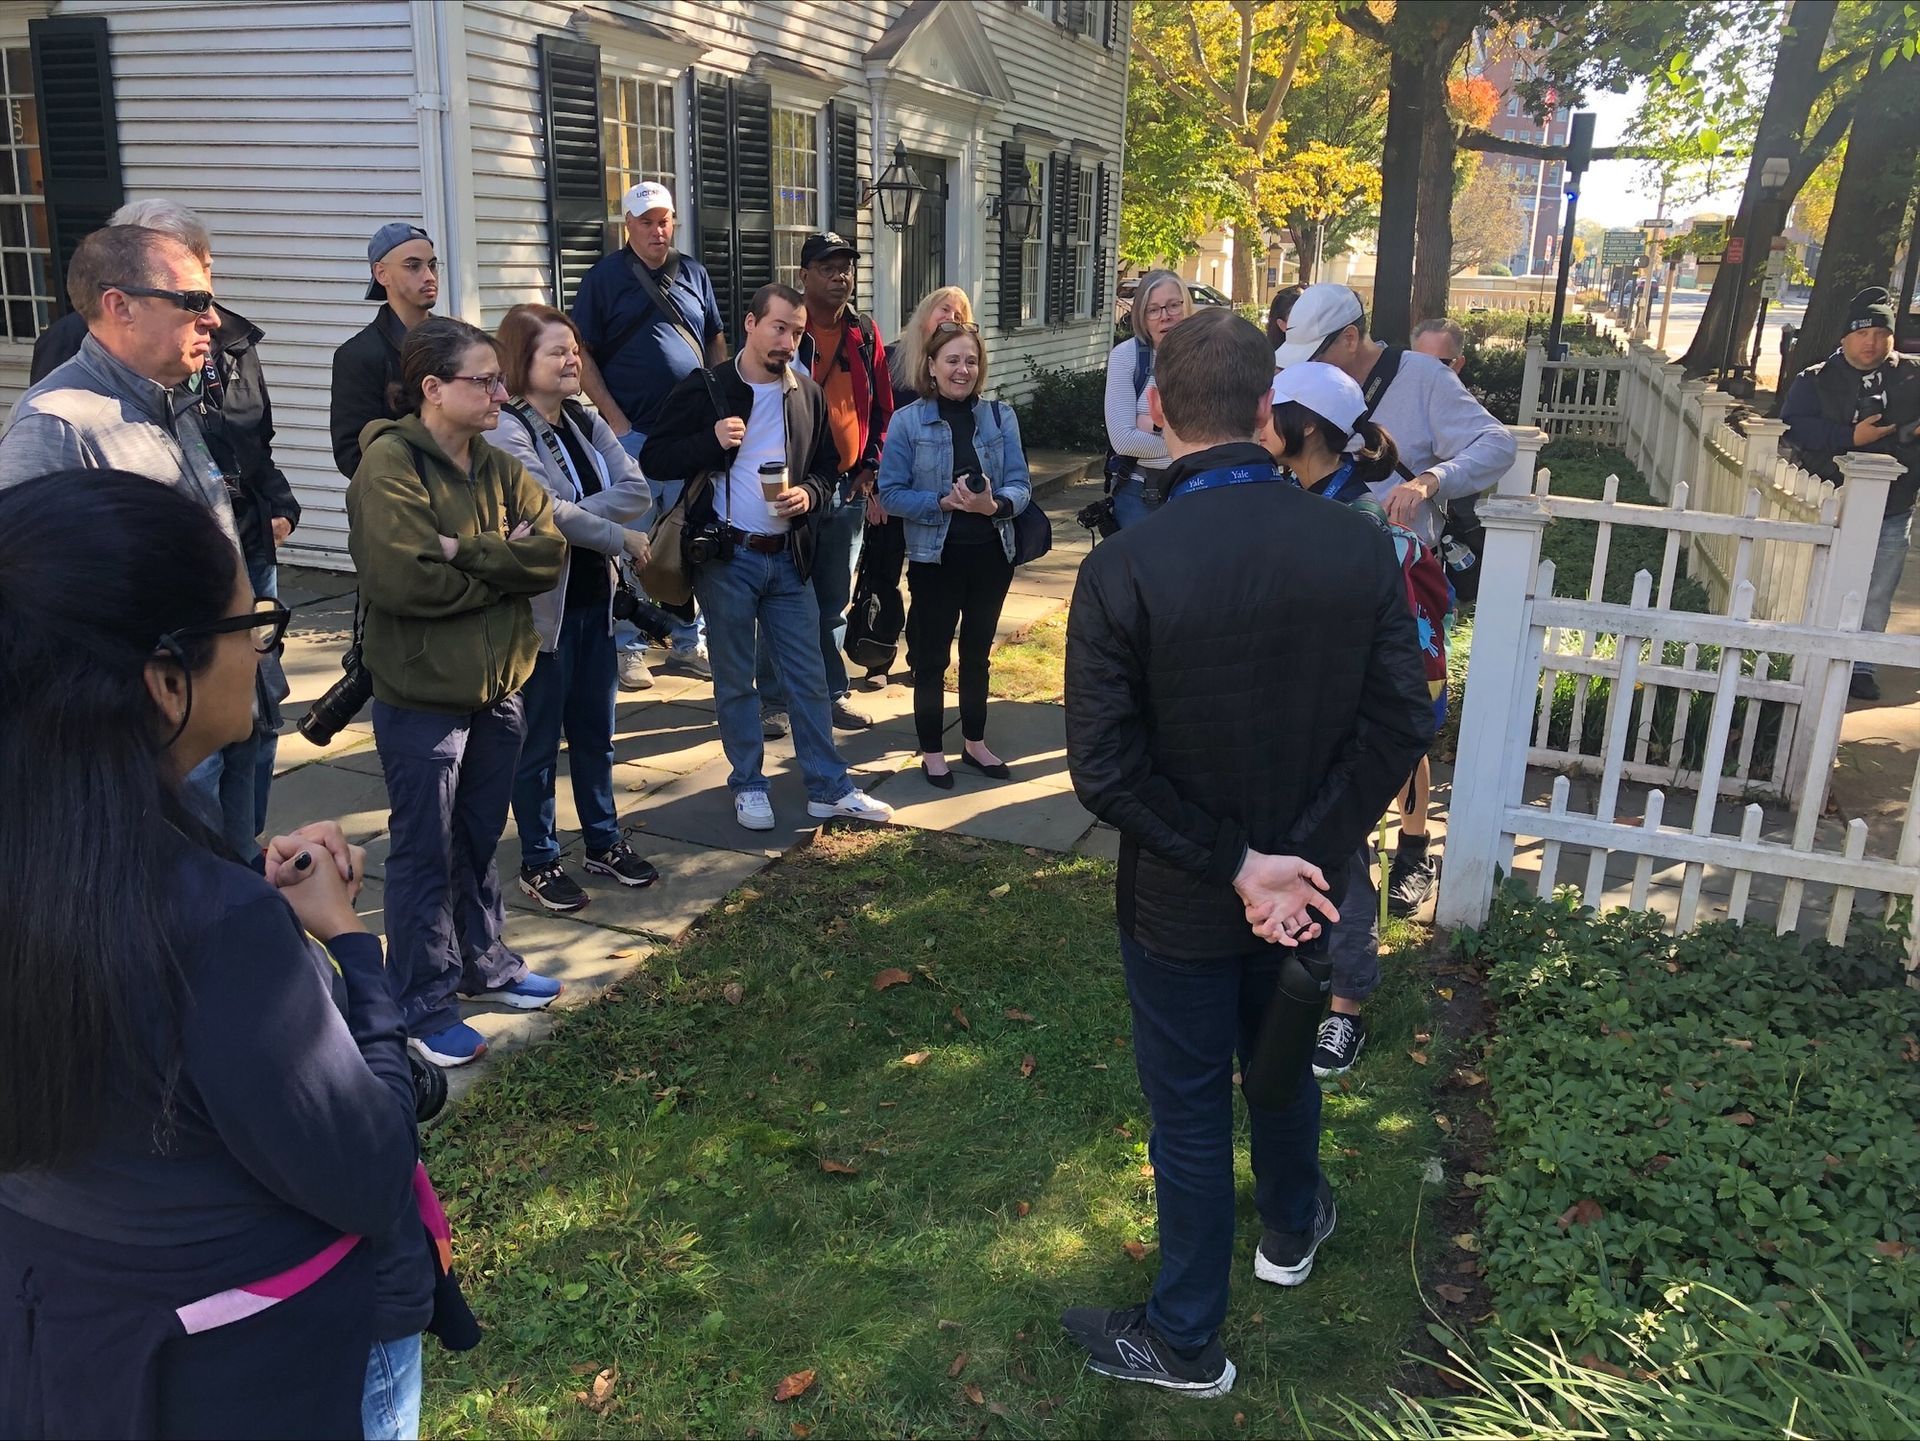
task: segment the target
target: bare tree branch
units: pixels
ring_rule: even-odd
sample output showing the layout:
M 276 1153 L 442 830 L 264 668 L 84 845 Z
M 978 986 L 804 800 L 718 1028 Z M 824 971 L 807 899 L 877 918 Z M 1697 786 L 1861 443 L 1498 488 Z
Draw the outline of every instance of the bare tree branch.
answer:
M 1485 130 L 1463 129 L 1456 138 L 1457 148 L 1548 162 L 1566 161 L 1569 147 L 1545 145 L 1531 142 L 1505 140 Z M 1592 149 L 1592 160 L 1631 158 L 1638 159 L 1656 159 L 1658 155 L 1654 148 L 1629 144 Z
M 1240 19 L 1240 50 L 1237 69 L 1235 95 L 1236 105 L 1234 118 L 1244 124 L 1247 115 L 1253 54 L 1254 0 L 1236 0 L 1235 7 Z
M 1307 38 L 1308 25 L 1303 21 L 1298 28 L 1279 76 L 1256 127 L 1254 148 L 1256 155 L 1262 153 L 1294 80 Z
M 1190 50 L 1196 72 L 1202 84 L 1227 111 L 1230 116 L 1236 119 L 1245 112 L 1235 111 L 1232 98 L 1213 76 L 1206 61 L 1202 39 L 1192 6 L 1188 6 L 1184 12 Z

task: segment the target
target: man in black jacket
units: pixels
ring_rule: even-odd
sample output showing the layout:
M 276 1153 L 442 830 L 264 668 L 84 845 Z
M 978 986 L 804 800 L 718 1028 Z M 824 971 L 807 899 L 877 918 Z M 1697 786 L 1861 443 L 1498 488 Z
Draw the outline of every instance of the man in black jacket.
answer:
M 432 240 L 420 226 L 398 221 L 381 226 L 366 249 L 371 275 L 366 298 L 382 301 L 373 321 L 339 346 L 333 358 L 329 431 L 337 469 L 351 481 L 361 457 L 360 437 L 366 425 L 375 420 L 399 418 L 400 351 L 408 333 L 430 314 L 438 297 L 438 262 Z
M 1901 462 L 1904 473 L 1891 485 L 1866 593 L 1862 630 L 1885 632 L 1909 552 L 1914 506 L 1920 491 L 1920 358 L 1894 351 L 1894 303 L 1887 289 L 1875 286 L 1859 292 L 1850 303 L 1846 327 L 1832 356 L 1806 369 L 1792 382 L 1780 412 L 1798 463 L 1835 485 L 1844 482 L 1837 457 L 1850 452 L 1889 454 Z M 1877 701 L 1881 693 L 1871 664 L 1856 661 L 1849 691 L 1854 699 Z
M 656 415 L 640 458 L 650 478 L 691 482 L 709 474 L 711 485 L 692 489 L 686 519 L 688 535 L 708 533 L 719 554 L 693 570 L 694 595 L 707 620 L 716 716 L 732 771 L 729 779 L 739 823 L 749 830 L 772 830 L 775 821 L 763 767 L 764 744 L 755 681 L 756 632 L 764 638 L 787 696 L 795 751 L 807 786 L 810 816 L 886 820 L 892 811 L 854 787 L 833 742 L 826 682 L 819 641 L 819 610 L 810 583 L 821 513 L 841 468 L 820 386 L 791 366 L 807 320 L 800 292 L 774 283 L 757 290 L 750 304 L 740 356 L 711 370 L 696 370 L 677 383 Z
M 1368 830 L 1432 738 L 1432 711 L 1412 617 L 1390 540 L 1365 517 L 1286 483 L 1252 437 L 1270 405 L 1271 353 L 1258 329 L 1229 311 L 1206 311 L 1177 327 L 1160 346 L 1152 408 L 1171 452 L 1167 502 L 1150 520 L 1099 545 L 1081 568 L 1069 617 L 1065 708 L 1069 764 L 1081 802 L 1122 832 L 1117 910 L 1138 1071 L 1151 1111 L 1162 1267 L 1150 1302 L 1120 1311 L 1076 1307 L 1061 1318 L 1099 1372 L 1194 1394 L 1224 1394 L 1235 1374 L 1216 1336 L 1227 1306 L 1235 1213 L 1232 1094 L 1235 1050 L 1249 1072 L 1287 946 L 1314 939 Z M 1257 1205 L 1265 1230 L 1253 1264 L 1257 1278 L 1290 1286 L 1306 1281 L 1318 1246 L 1335 1228 L 1335 1202 L 1317 1164 L 1320 1095 L 1303 1045 L 1285 1110 L 1249 1105 Z

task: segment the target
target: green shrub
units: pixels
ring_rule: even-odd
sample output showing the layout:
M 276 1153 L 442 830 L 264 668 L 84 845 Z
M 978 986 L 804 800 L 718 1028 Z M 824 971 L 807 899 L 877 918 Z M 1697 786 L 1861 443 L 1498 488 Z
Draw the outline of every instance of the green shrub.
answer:
M 1033 386 L 1017 405 L 1023 443 L 1028 448 L 1104 453 L 1109 446 L 1104 415 L 1105 367 L 1084 371 L 1042 367 L 1029 360 L 1028 364 Z
M 1469 335 L 1461 379 L 1470 392 L 1501 424 L 1517 424 L 1525 364 L 1525 350 L 1517 344 L 1499 340 L 1489 343 Z
M 1544 903 L 1509 885 L 1497 898 L 1487 927 L 1458 937 L 1462 950 L 1489 967 L 1488 992 L 1500 1015 L 1485 1067 L 1496 1112 L 1494 1174 L 1480 1178 L 1483 1258 L 1500 1328 L 1511 1336 L 1559 1342 L 1612 1364 L 1683 1369 L 1688 1381 L 1733 1397 L 1765 1395 L 1765 1370 L 1776 1363 L 1836 1369 L 1854 1346 L 1884 1382 L 1912 1391 L 1920 1308 L 1920 994 L 1904 986 L 1901 934 L 1864 922 L 1845 948 L 1718 922 L 1674 938 L 1657 916 L 1619 911 L 1602 919 L 1577 909 L 1570 890 Z
M 1487 276 L 1502 277 L 1511 277 L 1514 273 L 1510 266 L 1503 262 L 1495 261 L 1480 267 L 1479 274 Z

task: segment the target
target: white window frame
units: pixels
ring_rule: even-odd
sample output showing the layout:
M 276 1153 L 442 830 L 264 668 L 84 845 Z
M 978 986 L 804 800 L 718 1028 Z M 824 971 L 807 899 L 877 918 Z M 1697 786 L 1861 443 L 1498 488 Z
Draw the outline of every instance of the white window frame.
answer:
M 825 197 L 822 108 L 775 97 L 772 109 L 772 182 L 774 202 L 775 276 L 785 283 L 799 286 L 799 251 L 807 236 L 823 229 Z M 811 141 L 811 186 L 795 185 L 804 195 L 810 188 L 812 203 L 810 210 L 789 213 L 783 222 L 783 192 L 787 178 L 799 182 L 805 177 L 783 173 L 783 158 L 806 153 L 781 144 L 781 120 L 784 115 L 796 130 L 803 129 Z M 784 257 L 790 249 L 791 259 Z
M 1520 103 L 1517 96 L 1509 96 L 1505 113 L 1509 116 L 1518 116 L 1520 112 Z
M 1024 8 L 1041 18 L 1071 34 L 1082 36 L 1100 44 L 1105 30 L 1107 9 L 1115 0 L 1087 0 L 1083 27 L 1071 29 L 1067 23 L 1067 7 L 1064 0 L 1024 0 Z
M 1099 172 L 1092 166 L 1078 166 L 1078 200 L 1074 222 L 1074 297 L 1070 312 L 1073 319 L 1088 319 L 1094 315 L 1097 299 L 1094 294 L 1093 269 L 1097 238 L 1095 232 L 1098 198 L 1095 192 Z
M 1029 189 L 1036 201 L 1027 235 L 1022 239 L 1022 261 L 1020 326 L 1024 328 L 1043 325 L 1045 321 L 1046 273 L 1047 172 L 1050 161 L 1043 157 L 1029 157 L 1024 161 Z
M 11 137 L 21 131 L 20 115 L 31 113 L 37 127 L 33 98 L 31 52 L 23 37 L 16 44 L 11 33 L 0 39 L 0 67 L 17 54 L 28 89 L 15 95 L 4 72 L 0 70 L 0 97 L 6 101 L 10 131 L 5 152 L 7 176 L 0 184 L 0 205 L 17 214 L 20 230 L 16 243 L 0 234 L 0 341 L 30 345 L 51 322 L 55 313 L 53 256 L 45 196 L 20 187 L 15 156 L 30 151 L 40 151 L 41 183 L 44 188 L 44 150 L 37 136 L 30 147 L 24 139 L 16 146 Z M 26 325 L 15 325 L 14 306 L 27 306 Z M 38 236 L 33 225 L 37 211 Z M 16 289 L 15 279 L 25 282 Z

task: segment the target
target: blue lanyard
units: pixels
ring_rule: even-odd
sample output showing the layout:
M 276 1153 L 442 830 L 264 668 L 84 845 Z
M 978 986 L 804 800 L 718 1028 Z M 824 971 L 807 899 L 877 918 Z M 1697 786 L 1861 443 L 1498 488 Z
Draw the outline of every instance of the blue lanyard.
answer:
M 1344 502 L 1343 492 L 1352 477 L 1355 463 L 1350 457 L 1326 477 L 1313 493 L 1332 500 Z
M 1182 479 L 1169 494 L 1169 500 L 1190 493 L 1220 487 L 1281 480 L 1282 476 L 1272 464 L 1225 467 L 1207 470 Z

